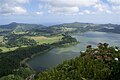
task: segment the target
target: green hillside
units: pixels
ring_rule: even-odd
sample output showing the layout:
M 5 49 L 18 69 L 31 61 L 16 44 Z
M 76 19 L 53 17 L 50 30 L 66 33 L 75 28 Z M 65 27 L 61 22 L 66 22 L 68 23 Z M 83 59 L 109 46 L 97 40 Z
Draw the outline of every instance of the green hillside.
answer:
M 58 32 L 59 33 L 64 32 L 68 32 L 72 33 L 81 32 L 93 31 L 108 32 L 116 33 L 120 33 L 120 25 L 114 24 L 100 24 L 86 23 L 75 22 L 73 23 L 67 23 L 56 25 L 50 26 L 50 29 L 57 33 Z
M 119 62 L 120 56 L 120 49 L 119 51 L 117 47 L 108 47 L 108 44 L 107 43 L 101 44 L 103 43 L 99 43 L 98 46 L 98 48 L 92 48 L 92 46 L 90 45 L 88 45 L 86 51 L 84 51 L 80 52 L 80 56 L 79 56 L 74 59 L 70 59 L 72 60 L 65 61 L 61 64 L 54 68 L 47 71 L 42 72 L 37 75 L 36 80 L 49 80 L 47 79 L 52 80 L 119 80 L 120 78 L 120 60 Z
M 26 32 L 26 33 L 31 30 L 30 30 L 39 29 L 46 27 L 47 26 L 39 25 L 39 24 L 25 24 L 25 23 L 16 23 L 16 22 L 14 22 L 6 25 L 0 25 L 0 33 L 2 33 L 2 32 L 12 32 L 17 34 L 17 33 L 20 33 L 20 34 L 22 33 L 22 34 Z M 21 32 L 21 33 L 20 32 Z
M 110 32 L 115 33 L 120 33 L 120 25 L 112 24 L 103 24 L 83 23 L 76 22 L 72 23 L 68 23 L 57 25 L 55 25 L 47 27 L 42 25 L 35 24 L 15 23 L 16 22 L 5 25 L 0 25 L 0 76 L 0 80 L 25 80 L 23 79 L 30 80 L 119 80 L 120 78 L 120 60 L 119 62 L 120 56 L 120 51 L 118 47 L 109 47 L 107 43 L 101 44 L 103 43 L 99 43 L 97 48 L 92 48 L 92 46 L 91 45 L 87 46 L 87 47 L 86 51 L 84 51 L 80 52 L 80 56 L 79 56 L 74 59 L 69 60 L 65 61 L 61 64 L 60 63 L 57 67 L 41 72 L 34 72 L 34 70 L 30 68 L 30 66 L 26 64 L 26 60 L 27 60 L 38 54 L 45 53 L 55 47 L 64 47 L 76 44 L 79 42 L 76 39 L 69 35 L 68 34 L 76 33 L 80 33 L 90 31 Z
M 1 35 L 12 33 L 17 34 L 22 34 L 37 35 L 46 35 L 60 33 L 72 33 L 81 32 L 92 31 L 96 31 L 107 32 L 120 33 L 120 25 L 114 24 L 101 24 L 85 23 L 76 22 L 72 23 L 66 23 L 62 24 L 54 25 L 47 27 L 43 25 L 37 24 L 32 24 L 18 23 L 14 22 L 6 25 L 0 25 L 0 35 Z
M 31 46 L 27 47 L 20 47 L 15 50 L 7 52 L 1 52 L 0 55 L 0 77 L 3 77 L 2 79 L 5 80 L 4 77 L 8 78 L 8 77 L 11 78 L 11 74 L 13 74 L 13 76 L 16 75 L 14 76 L 19 76 L 25 79 L 26 78 L 35 72 L 33 72 L 34 70 L 25 62 L 29 59 L 30 59 L 35 56 L 39 54 L 43 54 L 56 47 L 63 46 L 67 44 L 72 45 L 78 42 L 77 41 L 75 38 L 74 38 L 68 35 L 63 35 L 65 36 L 61 37 L 61 40 L 60 40 L 56 42 L 56 41 L 52 43 L 51 44 L 47 43 L 36 45 Z M 25 42 L 20 43 L 22 44 Z M 33 42 L 28 43 L 30 44 Z

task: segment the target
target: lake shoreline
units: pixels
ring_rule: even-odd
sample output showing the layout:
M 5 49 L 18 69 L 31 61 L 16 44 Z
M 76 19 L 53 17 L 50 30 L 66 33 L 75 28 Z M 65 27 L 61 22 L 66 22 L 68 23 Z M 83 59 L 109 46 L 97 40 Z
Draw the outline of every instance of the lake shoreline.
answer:
M 29 65 L 33 65 L 31 66 L 35 69 L 37 69 L 37 67 L 41 66 L 41 65 L 45 67 L 51 67 L 57 64 L 59 64 L 64 60 L 74 58 L 75 56 L 81 54 L 78 52 L 83 51 L 84 51 L 84 48 L 88 45 L 93 45 L 93 48 L 97 43 L 102 42 L 107 42 L 105 43 L 110 42 L 108 43 L 112 46 L 120 44 L 118 43 L 120 39 L 120 38 L 117 37 L 120 35 L 120 34 L 109 33 L 101 32 L 93 31 L 93 32 L 91 31 L 89 32 L 82 33 L 73 35 L 70 35 L 78 40 L 76 41 L 80 41 L 79 42 L 78 44 L 74 46 L 74 45 L 68 47 L 64 46 L 60 47 L 59 45 L 60 48 L 56 48 L 52 49 L 49 53 L 48 51 L 48 54 L 44 54 L 40 56 L 36 56 L 38 57 L 32 59 L 31 61 L 30 59 Z M 45 61 L 46 57 L 47 59 L 49 62 L 48 64 L 46 60 Z M 37 63 L 36 61 L 38 61 L 36 60 L 41 61 Z
M 73 46 L 78 44 L 80 42 L 76 41 L 78 42 L 73 42 L 68 44 L 68 43 L 63 44 L 58 46 L 54 45 L 50 45 L 52 46 L 50 48 L 45 50 L 41 52 L 39 52 L 35 54 L 34 54 L 30 57 L 26 58 L 20 62 L 24 62 L 21 64 L 25 64 L 26 65 L 33 70 L 38 71 L 34 69 L 28 64 L 28 61 L 32 59 L 34 59 L 32 58 L 39 56 L 37 55 L 45 54 L 53 49 L 57 47 L 57 48 L 60 47 L 65 48 L 63 47 L 68 47 Z M 39 66 L 42 68 L 43 68 L 45 67 Z M 48 68 L 47 67 L 47 69 L 48 69 Z
M 31 69 L 34 70 L 28 63 L 28 61 L 41 54 L 46 53 L 53 49 L 53 46 L 52 48 L 45 50 L 41 52 L 39 52 L 35 54 L 34 54 L 30 57 L 26 58 L 20 62 L 20 63 L 24 64 Z M 35 69 L 35 71 L 36 71 L 36 70 Z

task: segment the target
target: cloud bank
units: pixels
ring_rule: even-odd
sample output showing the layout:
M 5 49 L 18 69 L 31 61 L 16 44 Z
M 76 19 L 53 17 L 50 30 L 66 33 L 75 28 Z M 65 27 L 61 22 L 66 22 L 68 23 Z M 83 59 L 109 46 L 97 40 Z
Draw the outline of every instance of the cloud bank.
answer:
M 27 10 L 21 6 L 23 5 L 21 4 L 25 4 L 29 2 L 29 0 L 2 0 L 0 3 L 0 13 L 3 14 L 7 15 L 8 14 L 23 14 L 27 13 Z
M 77 15 L 92 14 L 96 14 L 101 13 L 110 14 L 114 13 L 115 14 L 120 14 L 120 0 L 1 0 L 0 3 L 0 14 L 8 15 L 9 14 L 24 14 L 28 13 L 28 11 L 26 7 L 23 5 L 26 5 L 36 1 L 38 1 L 38 7 L 36 11 L 34 12 L 33 13 L 37 14 L 42 15 L 45 13 L 52 14 L 60 14 L 69 15 L 67 14 L 72 15 Z M 31 8 L 34 9 L 34 7 Z M 32 10 L 31 12 L 32 14 Z

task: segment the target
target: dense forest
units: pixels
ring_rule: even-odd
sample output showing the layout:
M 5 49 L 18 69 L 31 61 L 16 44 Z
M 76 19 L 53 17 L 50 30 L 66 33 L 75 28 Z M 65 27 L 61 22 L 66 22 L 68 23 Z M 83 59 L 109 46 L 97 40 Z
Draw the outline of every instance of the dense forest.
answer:
M 120 78 L 120 60 L 119 62 L 120 56 L 120 49 L 119 51 L 118 47 L 109 47 L 107 43 L 101 44 L 103 43 L 99 43 L 98 46 L 98 48 L 92 48 L 92 46 L 90 45 L 88 45 L 86 51 L 84 51 L 80 52 L 80 56 L 79 56 L 74 59 L 70 59 L 72 60 L 65 61 L 61 64 L 54 68 L 47 71 L 42 72 L 38 74 L 35 78 L 37 79 L 35 80 L 49 80 L 47 79 L 52 80 L 119 80 Z
M 33 46 L 37 45 L 36 41 L 34 39 L 30 39 L 23 36 L 25 35 L 17 34 L 10 34 L 5 36 L 4 35 L 3 40 L 5 44 L 4 46 L 9 47 L 20 47 L 24 45 L 25 46 Z
M 0 80 L 25 80 L 23 79 L 32 80 L 65 80 L 119 80 L 120 78 L 119 73 L 120 75 L 120 60 L 119 62 L 120 56 L 120 49 L 119 51 L 118 47 L 111 47 L 106 43 L 99 43 L 97 47 L 98 48 L 92 48 L 91 44 L 86 47 L 86 51 L 81 51 L 79 56 L 74 59 L 69 60 L 65 61 L 61 64 L 60 64 L 56 67 L 52 69 L 38 73 L 36 73 L 29 68 L 24 66 L 24 69 L 23 66 L 19 68 L 19 69 L 15 71 L 11 74 L 7 76 L 0 78 Z M 27 78 L 25 77 L 28 76 Z
M 61 45 L 62 46 L 69 43 L 69 45 L 72 43 L 76 43 L 77 41 L 76 39 L 71 37 L 72 36 L 67 36 L 65 34 L 61 41 L 51 44 L 44 44 L 32 46 L 24 48 L 19 48 L 13 51 L 6 52 L 2 53 L 0 53 L 1 54 L 0 57 L 0 77 L 4 76 L 11 77 L 10 74 L 11 74 L 16 77 L 16 76 L 19 77 L 19 76 L 25 79 L 25 78 L 31 74 L 32 73 L 33 75 L 34 71 L 25 63 L 25 60 L 30 58 L 35 55 L 42 53 L 44 53 L 44 51 L 46 51 L 50 50 L 55 47 L 57 47 Z M 10 76 L 7 76 L 8 75 Z

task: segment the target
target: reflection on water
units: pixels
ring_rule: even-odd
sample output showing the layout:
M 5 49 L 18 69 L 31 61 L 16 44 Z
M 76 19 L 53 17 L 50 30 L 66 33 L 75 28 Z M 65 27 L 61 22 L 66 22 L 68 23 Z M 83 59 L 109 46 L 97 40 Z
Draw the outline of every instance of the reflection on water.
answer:
M 32 68 L 36 70 L 40 70 L 42 66 L 42 68 L 48 68 L 53 67 L 60 63 L 62 63 L 62 61 L 73 58 L 79 55 L 79 53 L 81 50 L 85 50 L 85 46 L 89 44 L 93 45 L 94 48 L 99 42 L 104 42 L 108 43 L 113 46 L 119 46 L 120 44 L 120 34 L 109 33 L 101 32 L 86 32 L 88 33 L 84 33 L 73 35 L 73 37 L 75 37 L 80 43 L 74 46 L 63 48 L 56 48 L 46 53 L 42 54 L 39 55 L 35 57 L 29 61 L 28 62 L 28 63 Z

